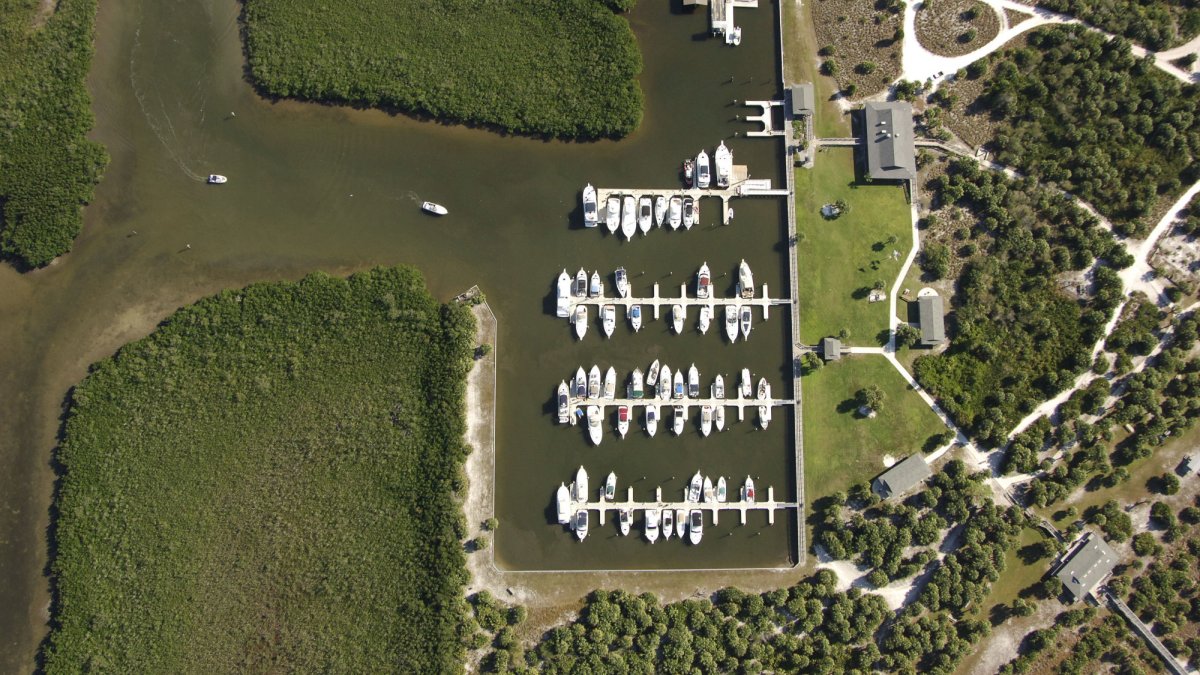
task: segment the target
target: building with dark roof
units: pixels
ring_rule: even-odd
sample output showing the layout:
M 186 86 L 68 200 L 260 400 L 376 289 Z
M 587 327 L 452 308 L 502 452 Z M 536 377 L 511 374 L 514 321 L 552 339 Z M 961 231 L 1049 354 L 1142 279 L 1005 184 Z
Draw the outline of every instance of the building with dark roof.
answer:
M 945 340 L 943 304 L 941 295 L 931 294 L 918 297 L 918 304 L 921 335 L 921 345 L 931 347 L 939 345 Z
M 869 176 L 873 179 L 913 181 L 916 176 L 914 130 L 911 104 L 904 101 L 888 102 L 869 102 L 864 105 L 864 143 L 866 151 Z
M 889 499 L 907 492 L 931 476 L 931 470 L 928 464 L 920 454 L 913 454 L 896 464 L 874 481 L 873 487 L 875 492 L 885 499 Z
M 815 95 L 813 83 L 802 83 L 794 85 L 790 88 L 791 98 L 791 109 L 792 115 L 796 117 L 808 115 L 812 115 L 815 107 Z
M 1061 581 L 1074 601 L 1082 598 L 1088 594 L 1105 578 L 1110 574 L 1118 560 L 1117 556 L 1102 538 L 1090 533 L 1085 542 L 1069 554 L 1056 573 L 1057 578 Z
M 839 338 L 827 337 L 822 339 L 821 345 L 822 355 L 825 361 L 835 361 L 840 359 L 842 348 Z

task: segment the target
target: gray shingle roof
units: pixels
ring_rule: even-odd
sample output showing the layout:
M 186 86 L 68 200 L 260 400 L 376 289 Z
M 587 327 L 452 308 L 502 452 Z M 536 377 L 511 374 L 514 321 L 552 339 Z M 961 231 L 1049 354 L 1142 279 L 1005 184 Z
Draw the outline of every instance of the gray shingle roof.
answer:
M 822 353 L 824 360 L 829 361 L 839 360 L 841 356 L 841 351 L 842 347 L 839 339 L 831 337 L 822 338 Z
M 867 102 L 864 107 L 865 135 L 864 139 L 867 155 L 869 176 L 876 179 L 891 179 L 912 180 L 916 177 L 914 134 L 911 103 L 903 101 L 889 102 Z
M 1101 537 L 1091 534 L 1085 543 L 1069 556 L 1058 571 L 1056 575 L 1075 599 L 1082 598 L 1092 591 L 1112 570 L 1118 560 L 1116 555 Z
M 931 475 L 930 467 L 921 455 L 914 454 L 901 461 L 875 480 L 875 491 L 882 497 L 886 499 L 905 493 L 926 479 Z
M 944 340 L 944 318 L 942 298 L 938 295 L 919 296 L 918 303 L 922 345 L 935 346 L 941 344 Z
M 793 115 L 812 115 L 815 101 L 815 96 L 813 84 L 809 83 L 795 84 L 791 88 L 791 109 Z

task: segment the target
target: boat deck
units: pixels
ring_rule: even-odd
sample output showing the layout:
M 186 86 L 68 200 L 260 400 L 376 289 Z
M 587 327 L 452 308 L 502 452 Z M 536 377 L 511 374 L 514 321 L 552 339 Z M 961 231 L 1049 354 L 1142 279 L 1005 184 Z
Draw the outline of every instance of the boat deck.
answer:
M 615 512 L 612 516 L 615 522 L 619 510 L 628 509 L 634 512 L 656 509 L 666 509 L 692 511 L 699 510 L 710 513 L 713 526 L 719 524 L 719 515 L 721 511 L 733 511 L 738 512 L 742 526 L 747 523 L 747 514 L 751 511 L 761 510 L 767 512 L 769 524 L 774 524 L 776 510 L 795 509 L 799 506 L 794 502 L 775 502 L 773 486 L 766 489 L 767 500 L 757 500 L 753 503 L 744 501 L 714 502 L 704 502 L 698 503 L 688 502 L 681 497 L 681 501 L 664 501 L 661 486 L 656 489 L 655 501 L 634 501 L 633 487 L 628 487 L 626 501 L 608 501 L 602 497 L 597 501 L 582 502 L 571 500 L 569 508 L 572 514 L 581 510 L 598 511 L 600 525 L 604 525 L 609 511 Z M 644 522 L 639 526 L 635 525 L 635 529 L 644 531 Z

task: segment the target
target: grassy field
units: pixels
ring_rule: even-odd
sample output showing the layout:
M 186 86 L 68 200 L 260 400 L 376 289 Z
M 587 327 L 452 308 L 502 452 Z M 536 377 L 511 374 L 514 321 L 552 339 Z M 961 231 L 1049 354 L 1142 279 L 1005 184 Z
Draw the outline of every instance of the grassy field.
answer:
M 814 131 L 818 137 L 848 137 L 851 133 L 849 117 L 833 99 L 839 90 L 836 81 L 819 73 L 816 39 L 813 27 L 811 3 L 785 3 L 783 19 L 785 50 L 785 80 L 787 85 L 804 82 L 814 82 L 815 96 L 819 103 L 814 116 Z
M 876 281 L 883 281 L 888 294 L 911 245 L 910 212 L 902 187 L 891 184 L 865 184 L 856 179 L 852 148 L 823 150 L 817 155 L 814 169 L 796 169 L 797 230 L 802 237 L 799 245 L 801 340 L 810 344 L 845 329 L 849 331 L 848 344 L 878 346 L 880 333 L 888 328 L 888 302 L 870 303 L 865 297 Z M 841 199 L 849 205 L 849 212 L 834 220 L 825 220 L 820 213 L 821 206 Z M 898 251 L 898 259 L 892 259 L 892 250 Z
M 63 477 L 56 503 L 53 628 L 45 652 L 46 672 L 233 672 L 237 671 L 446 672 L 460 670 L 463 651 L 456 634 L 463 616 L 464 558 L 460 537 L 465 528 L 454 493 L 462 487 L 464 384 L 473 349 L 473 318 L 464 307 L 438 305 L 411 268 L 378 269 L 343 280 L 317 274 L 296 283 L 261 284 L 218 295 L 180 310 L 150 335 L 100 363 L 74 391 L 60 451 Z
M 929 437 L 945 430 L 941 422 L 886 359 L 876 354 L 842 358 L 840 362 L 827 365 L 803 378 L 803 404 L 806 490 L 810 502 L 873 477 L 885 470 L 881 458 L 889 454 L 897 459 L 922 450 Z M 857 416 L 852 401 L 857 390 L 876 383 L 884 392 L 884 404 L 875 419 L 862 419 Z

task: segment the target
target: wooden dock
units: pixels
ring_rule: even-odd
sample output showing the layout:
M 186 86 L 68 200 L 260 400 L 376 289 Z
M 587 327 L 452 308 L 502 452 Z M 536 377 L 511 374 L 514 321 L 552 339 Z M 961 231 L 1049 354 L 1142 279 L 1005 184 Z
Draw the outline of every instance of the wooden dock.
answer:
M 599 229 L 607 231 L 605 225 L 607 218 L 607 201 L 610 196 L 620 198 L 630 196 L 639 201 L 642 196 L 653 198 L 661 195 L 669 199 L 674 196 L 694 198 L 696 210 L 701 214 L 705 212 L 700 207 L 702 198 L 715 198 L 721 201 L 721 223 L 728 225 L 735 215 L 729 201 L 736 197 L 769 196 L 787 196 L 787 190 L 774 190 L 769 179 L 750 179 L 747 165 L 734 165 L 729 187 L 721 188 L 715 186 L 715 175 L 713 185 L 708 188 L 666 188 L 660 189 L 638 188 L 596 188 Z M 703 223 L 698 216 L 696 225 Z M 658 227 L 667 228 L 665 223 Z
M 598 511 L 600 526 L 604 525 L 609 511 L 629 510 L 635 513 L 650 510 L 662 510 L 666 509 L 690 511 L 699 510 L 711 514 L 712 525 L 719 525 L 719 515 L 721 511 L 738 511 L 741 526 L 746 524 L 748 512 L 758 510 L 767 511 L 769 525 L 774 524 L 776 511 L 783 509 L 795 509 L 798 505 L 794 502 L 775 502 L 773 487 L 767 487 L 767 499 L 763 501 L 700 502 L 700 503 L 689 502 L 684 499 L 673 502 L 664 501 L 661 486 L 656 488 L 655 502 L 634 501 L 632 486 L 627 489 L 626 501 L 607 501 L 602 497 L 597 501 L 580 502 L 572 500 L 569 505 L 570 513 L 574 514 L 581 510 Z M 684 488 L 683 495 L 688 491 Z
M 769 298 L 767 285 L 763 283 L 761 295 L 754 298 L 741 298 L 715 297 L 704 299 L 687 296 L 687 283 L 680 284 L 680 297 L 673 298 L 660 295 L 660 285 L 656 282 L 653 286 L 653 294 L 649 297 L 609 297 L 602 294 L 595 297 L 584 298 L 572 297 L 568 306 L 570 311 L 566 318 L 568 322 L 572 321 L 575 307 L 582 305 L 598 306 L 611 305 L 623 307 L 628 315 L 629 308 L 635 305 L 651 307 L 652 318 L 660 319 L 661 308 L 679 304 L 686 308 L 709 306 L 714 308 L 728 306 L 740 307 L 748 306 L 761 308 L 764 320 L 769 319 L 769 307 L 779 305 L 790 305 L 792 300 L 785 298 Z M 713 322 L 719 325 L 722 317 L 712 316 Z

